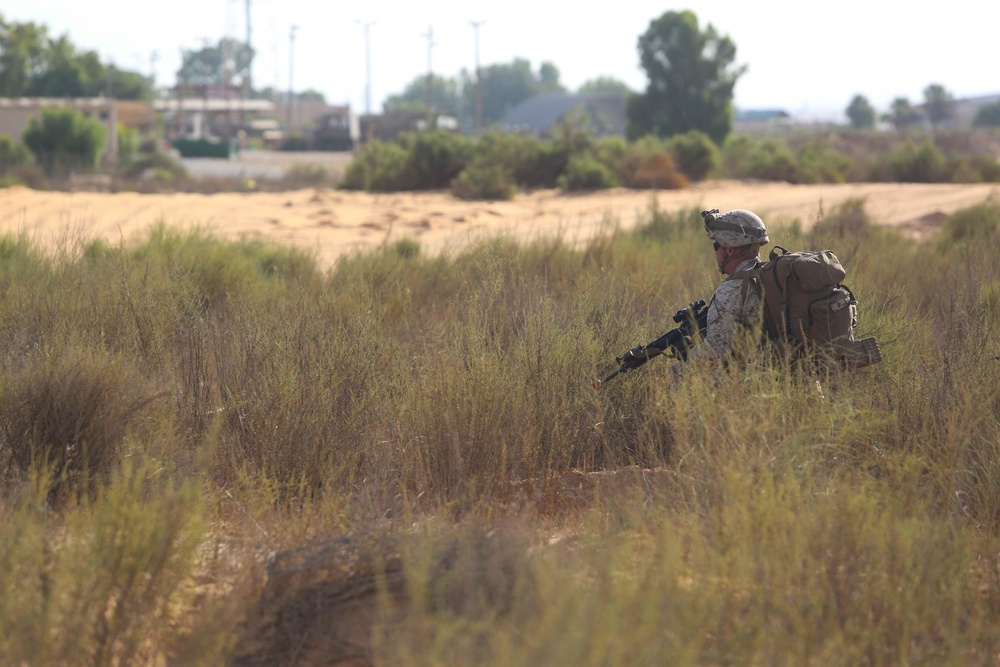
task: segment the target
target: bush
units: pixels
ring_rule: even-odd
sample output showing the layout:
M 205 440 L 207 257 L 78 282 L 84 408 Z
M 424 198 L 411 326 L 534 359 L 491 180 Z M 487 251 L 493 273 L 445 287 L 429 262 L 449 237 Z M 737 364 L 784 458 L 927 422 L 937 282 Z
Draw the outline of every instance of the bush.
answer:
M 126 166 L 122 174 L 125 178 L 138 178 L 150 173 L 155 179 L 172 181 L 188 178 L 188 172 L 181 163 L 165 153 L 157 151 L 143 154 Z
M 51 478 L 50 494 L 54 496 L 106 477 L 120 460 L 122 443 L 135 422 L 152 398 L 143 391 L 141 381 L 120 359 L 68 351 L 56 357 L 41 356 L 31 361 L 26 368 L 8 381 L 1 399 L 0 441 L 6 443 L 11 461 L 22 471 L 45 471 Z
M 468 166 L 452 181 L 451 192 L 455 197 L 465 200 L 508 200 L 512 198 L 516 190 L 503 167 L 498 165 L 477 163 Z
M 833 149 L 827 137 L 821 136 L 810 140 L 797 150 L 797 183 L 841 183 L 845 182 L 852 165 L 850 158 L 840 152 Z
M 910 140 L 901 148 L 891 155 L 889 162 L 891 171 L 895 181 L 905 182 L 928 183 L 941 181 L 944 174 L 945 161 L 943 155 L 937 148 L 932 140 L 928 139 L 918 147 Z
M 770 139 L 766 139 L 755 146 L 748 156 L 743 175 L 760 179 L 793 183 L 798 182 L 798 168 L 795 156 L 785 143 Z
M 472 142 L 467 138 L 445 131 L 436 131 L 425 133 L 406 133 L 400 137 L 400 143 L 407 154 L 405 174 L 407 185 L 405 189 L 420 190 L 432 190 L 446 188 L 461 171 L 470 158 Z
M 350 190 L 360 190 L 372 192 L 386 192 L 406 189 L 404 181 L 407 156 L 406 150 L 397 143 L 374 140 L 366 145 L 359 155 L 347 166 L 341 187 Z
M 668 152 L 658 152 L 643 158 L 638 165 L 633 176 L 631 186 L 641 188 L 668 189 L 681 189 L 688 186 L 687 178 L 677 169 L 673 159 Z
M 974 119 L 973 124 L 973 128 L 1000 128 L 1000 102 L 985 105 L 978 110 Z
M 27 164 L 30 160 L 30 154 L 24 144 L 17 142 L 5 135 L 0 135 L 0 174 L 3 174 L 12 168 Z
M 558 184 L 565 191 L 582 191 L 604 189 L 617 186 L 618 182 L 611 170 L 592 156 L 585 154 L 576 154 L 569 158 L 565 174 L 559 178 Z
M 992 246 L 997 238 L 1000 227 L 1000 206 L 990 203 L 985 203 L 957 211 L 949 217 L 945 223 L 942 235 L 943 243 L 967 241 L 971 241 L 984 245 Z
M 719 149 L 707 134 L 696 130 L 692 130 L 686 133 L 672 137 L 668 143 L 669 150 L 677 167 L 689 180 L 696 181 L 704 180 L 719 167 L 720 161 Z
M 329 171 L 323 165 L 309 164 L 294 164 L 286 173 L 283 179 L 285 183 L 291 186 L 318 186 L 331 183 L 331 179 Z
M 92 169 L 96 167 L 103 148 L 105 133 L 101 123 L 86 117 L 78 110 L 70 108 L 42 109 L 40 118 L 32 118 L 23 136 L 23 141 L 47 176 L 64 175 L 75 169 Z

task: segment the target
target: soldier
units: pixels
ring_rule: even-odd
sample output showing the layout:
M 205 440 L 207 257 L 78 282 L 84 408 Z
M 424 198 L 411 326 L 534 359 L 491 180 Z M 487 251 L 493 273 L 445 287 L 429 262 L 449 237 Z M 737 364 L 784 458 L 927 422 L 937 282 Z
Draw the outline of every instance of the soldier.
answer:
M 733 350 L 735 342 L 746 329 L 755 333 L 754 340 L 758 340 L 762 319 L 759 291 L 745 280 L 724 280 L 714 293 L 708 309 L 706 334 L 703 340 L 689 351 L 687 360 L 675 362 L 671 368 L 671 378 L 674 383 L 680 381 L 685 364 L 703 360 L 713 368 L 722 367 Z M 755 267 L 758 261 L 760 248 L 769 242 L 768 231 L 761 218 L 751 211 L 738 209 L 719 214 L 717 210 L 702 212 L 708 237 L 713 240 L 716 260 L 721 273 L 726 276 Z

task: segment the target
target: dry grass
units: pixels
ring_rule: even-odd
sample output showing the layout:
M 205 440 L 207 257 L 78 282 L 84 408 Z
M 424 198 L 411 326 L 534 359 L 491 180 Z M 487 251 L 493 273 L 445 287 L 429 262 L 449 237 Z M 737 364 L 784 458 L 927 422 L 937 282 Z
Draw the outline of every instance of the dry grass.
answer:
M 860 201 L 829 212 L 807 235 L 795 224 L 772 229 L 772 239 L 789 248 L 835 248 L 861 304 L 861 332 L 880 337 L 885 363 L 853 375 L 810 375 L 753 355 L 717 380 L 693 372 L 674 390 L 660 361 L 594 392 L 590 384 L 622 350 L 662 334 L 677 307 L 710 293 L 717 280 L 695 210 L 669 216 L 653 207 L 636 232 L 609 231 L 578 251 L 557 239 L 526 245 L 495 239 L 453 256 L 424 257 L 412 241 L 344 258 L 327 274 L 296 251 L 158 229 L 139 249 L 68 245 L 56 260 L 43 258 L 24 238 L 1 242 L 0 458 L 5 486 L 0 498 L 0 662 L 7 664 L 686 664 L 990 664 L 997 652 L 1000 603 L 1000 350 L 993 334 L 1000 321 L 1000 272 L 992 254 L 1000 213 L 991 206 L 954 216 L 938 244 L 916 244 L 871 225 Z

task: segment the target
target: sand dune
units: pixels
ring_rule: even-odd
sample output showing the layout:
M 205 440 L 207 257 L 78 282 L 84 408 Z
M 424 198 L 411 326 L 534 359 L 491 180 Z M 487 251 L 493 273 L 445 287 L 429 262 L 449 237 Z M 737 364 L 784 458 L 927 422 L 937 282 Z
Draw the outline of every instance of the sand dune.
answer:
M 502 233 L 522 239 L 558 233 L 570 242 L 584 242 L 610 220 L 628 229 L 647 211 L 653 198 L 664 211 L 688 208 L 748 208 L 760 214 L 773 228 L 798 218 L 807 227 L 824 211 L 851 198 L 862 198 L 875 221 L 920 239 L 932 235 L 948 213 L 991 199 L 1000 202 L 1000 186 L 993 184 L 879 184 L 797 185 L 733 181 L 711 181 L 680 191 L 638 191 L 619 189 L 584 195 L 564 195 L 554 189 L 523 194 L 508 202 L 462 202 L 445 193 L 412 193 L 374 194 L 313 189 L 279 193 L 167 194 L 41 192 L 19 187 L 0 190 L 0 233 L 26 232 L 45 247 L 54 247 L 65 239 L 103 238 L 113 245 L 143 237 L 158 221 L 179 228 L 198 227 L 222 238 L 260 238 L 293 245 L 315 253 L 322 265 L 329 266 L 342 254 L 407 237 L 418 240 L 425 251 L 453 250 L 481 237 Z

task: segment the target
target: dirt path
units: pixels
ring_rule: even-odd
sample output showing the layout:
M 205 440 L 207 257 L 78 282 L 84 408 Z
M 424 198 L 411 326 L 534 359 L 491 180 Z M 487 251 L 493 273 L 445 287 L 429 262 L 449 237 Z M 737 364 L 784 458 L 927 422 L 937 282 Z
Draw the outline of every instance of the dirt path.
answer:
M 26 232 L 47 248 L 70 239 L 102 237 L 112 244 L 141 238 L 158 221 L 180 228 L 199 227 L 223 238 L 265 238 L 315 252 L 322 265 L 329 266 L 343 253 L 406 237 L 416 238 L 427 252 L 458 248 L 484 235 L 509 234 L 519 239 L 560 232 L 569 241 L 584 242 L 610 218 L 627 229 L 646 213 L 653 198 L 666 211 L 692 207 L 728 209 L 745 207 L 759 213 L 772 227 L 798 219 L 807 227 L 824 211 L 852 198 L 862 198 L 875 221 L 922 239 L 934 233 L 947 213 L 991 199 L 1000 202 L 1000 186 L 993 184 L 854 184 L 797 186 L 781 183 L 714 181 L 680 191 L 635 191 L 620 189 L 584 195 L 564 195 L 552 190 L 520 195 L 510 202 L 462 202 L 445 193 L 400 193 L 379 195 L 331 190 L 304 190 L 280 193 L 173 194 L 161 195 L 41 192 L 18 187 L 0 190 L 0 233 Z

